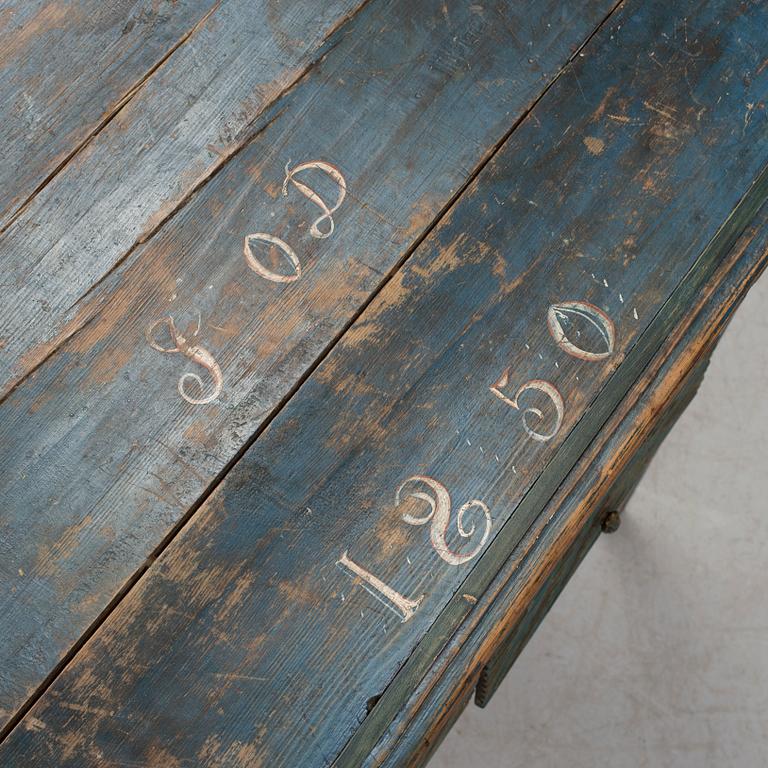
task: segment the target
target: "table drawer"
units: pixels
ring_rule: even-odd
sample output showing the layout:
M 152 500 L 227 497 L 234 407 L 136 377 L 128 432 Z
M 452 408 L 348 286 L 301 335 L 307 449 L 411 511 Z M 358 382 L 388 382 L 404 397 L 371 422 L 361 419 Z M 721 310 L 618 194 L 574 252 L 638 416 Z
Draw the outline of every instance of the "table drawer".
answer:
M 658 448 L 697 391 L 709 362 L 709 355 L 690 370 L 675 395 L 661 412 L 646 438 L 592 512 L 580 531 L 566 549 L 553 571 L 540 587 L 518 621 L 501 639 L 491 659 L 482 669 L 475 691 L 475 703 L 482 708 L 486 706 L 532 635 L 566 584 L 601 532 L 612 532 L 616 530 L 623 510 Z

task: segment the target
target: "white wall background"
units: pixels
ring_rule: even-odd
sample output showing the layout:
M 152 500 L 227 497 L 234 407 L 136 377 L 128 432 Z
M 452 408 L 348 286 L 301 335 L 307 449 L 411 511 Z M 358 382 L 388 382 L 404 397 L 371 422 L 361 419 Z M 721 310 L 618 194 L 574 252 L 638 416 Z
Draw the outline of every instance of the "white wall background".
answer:
M 665 441 L 630 502 L 619 532 L 599 539 L 485 710 L 469 706 L 430 764 L 430 768 L 760 768 L 768 765 L 768 312 L 768 274 L 753 287 L 716 349 L 699 393 Z

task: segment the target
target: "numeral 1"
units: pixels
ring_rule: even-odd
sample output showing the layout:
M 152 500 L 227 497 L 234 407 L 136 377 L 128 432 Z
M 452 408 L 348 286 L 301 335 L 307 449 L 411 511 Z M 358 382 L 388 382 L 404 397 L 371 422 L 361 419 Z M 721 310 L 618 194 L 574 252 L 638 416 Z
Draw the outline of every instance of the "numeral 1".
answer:
M 374 597 L 400 616 L 402 624 L 407 622 L 415 613 L 425 595 L 422 595 L 414 601 L 407 598 L 386 584 L 361 566 L 351 560 L 345 551 L 336 564 L 345 568 L 364 581 L 361 586 Z

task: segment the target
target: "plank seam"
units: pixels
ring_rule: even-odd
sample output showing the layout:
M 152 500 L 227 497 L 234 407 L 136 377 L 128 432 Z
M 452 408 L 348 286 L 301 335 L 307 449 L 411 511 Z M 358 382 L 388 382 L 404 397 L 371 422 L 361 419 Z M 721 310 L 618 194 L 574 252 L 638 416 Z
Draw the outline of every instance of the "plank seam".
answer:
M 113 265 L 65 310 L 65 314 L 87 301 L 96 289 L 114 274 L 139 247 L 150 240 L 168 221 L 185 208 L 195 194 L 222 171 L 228 163 L 260 136 L 263 131 L 283 113 L 278 104 L 307 77 L 322 59 L 339 44 L 340 39 L 332 40 L 336 34 L 373 0 L 363 0 L 353 11 L 340 18 L 319 43 L 316 54 L 303 71 L 258 112 L 244 129 L 246 136 L 227 154 L 222 154 L 219 162 L 211 166 L 208 173 L 197 180 L 166 214 L 141 233 Z M 23 383 L 52 357 L 70 339 L 79 334 L 96 313 L 79 324 L 72 323 L 56 338 L 52 340 L 46 354 L 21 374 L 0 397 L 0 406 Z M 127 100 L 104 124 L 102 128 L 106 126 L 128 102 Z M 62 171 L 65 164 L 74 157 L 75 152 L 57 168 Z M 0 237 L 7 228 L 0 228 Z M 274 113 L 264 121 L 264 115 Z M 42 190 L 42 185 L 35 194 Z M 207 16 L 213 13 L 214 7 Z M 222 3 L 218 1 L 216 8 Z M 204 19 L 196 27 L 203 23 Z
M 382 275 L 382 280 L 344 325 L 330 340 L 316 358 L 272 409 L 266 418 L 214 478 L 186 512 L 162 539 L 137 570 L 125 582 L 110 601 L 35 690 L 0 730 L 0 744 L 5 740 L 102 625 L 136 585 L 155 561 L 192 520 L 197 512 L 229 473 L 326 358 L 337 344 L 454 206 L 464 193 L 501 149 L 551 88 L 625 0 L 617 0 L 597 26 L 570 55 L 504 134 L 480 159 L 464 181 L 387 273 Z M 229 161 L 256 139 L 281 113 L 277 112 L 239 145 L 196 187 L 167 215 L 143 241 L 139 239 L 99 282 L 103 281 L 143 242 L 149 239 L 190 200 L 193 194 L 219 173 Z M 365 0 L 354 11 L 339 22 L 324 39 L 327 47 L 320 46 L 315 60 L 252 121 L 251 125 L 268 110 L 272 109 L 306 78 L 312 70 L 341 40 L 331 40 L 344 25 L 373 0 Z M 0 404 L 30 375 L 52 356 L 63 343 L 82 329 L 76 328 L 8 390 L 0 400 Z M 97 283 L 78 301 L 85 300 Z
M 169 60 L 171 56 L 195 34 L 220 7 L 222 0 L 216 0 L 215 4 L 185 33 L 119 98 L 117 102 L 96 125 L 64 158 L 40 183 L 18 207 L 10 216 L 7 222 L 0 227 L 0 235 L 4 234 L 26 211 L 35 199 L 64 169 L 71 161 L 85 149 L 128 104 L 161 67 Z
M 660 308 L 627 355 L 624 362 L 594 397 L 589 407 L 575 425 L 556 453 L 543 469 L 516 508 L 516 513 L 527 504 L 540 507 L 522 533 L 524 539 L 550 500 L 554 497 L 561 482 L 578 463 L 580 452 L 572 461 L 568 454 L 572 444 L 583 439 L 581 433 L 590 428 L 590 419 L 598 419 L 594 431 L 596 435 L 609 420 L 615 408 L 602 415 L 598 406 L 605 408 L 610 407 L 610 401 L 604 393 L 609 392 L 612 384 L 617 388 L 612 391 L 619 394 L 618 404 L 631 389 L 631 381 L 622 393 L 622 374 L 630 375 L 635 371 L 627 361 L 640 357 L 640 375 L 648 363 L 643 363 L 644 346 L 651 345 L 648 352 L 650 362 L 663 345 L 665 337 L 653 338 L 657 325 L 663 326 L 672 315 L 670 307 L 693 280 L 693 276 L 710 257 L 720 251 L 722 238 L 726 238 L 726 252 L 734 245 L 768 199 L 768 164 L 761 171 L 700 253 L 677 287 Z M 429 672 L 430 663 L 421 671 L 419 653 L 435 658 L 441 654 L 462 626 L 463 620 L 446 634 L 439 646 L 430 651 L 425 643 L 440 632 L 439 623 L 447 617 L 459 594 L 465 592 L 483 591 L 483 585 L 466 586 L 473 580 L 485 577 L 480 569 L 483 559 L 488 559 L 504 546 L 504 525 L 443 609 L 384 690 L 378 703 L 390 692 L 391 697 L 397 696 L 393 687 L 408 671 L 408 665 L 415 667 L 416 683 L 421 683 Z M 366 719 L 352 735 L 332 764 L 332 768 L 340 768 L 352 765 L 354 745 L 366 736 L 358 736 L 372 720 Z M 379 724 L 378 733 L 373 739 L 374 747 L 396 716 L 396 712 L 392 715 L 382 715 L 386 720 Z M 548 475 L 559 472 L 557 462 L 565 462 L 560 482 L 555 475 L 552 491 L 548 492 Z M 486 578 L 485 589 L 497 577 L 509 555 Z M 546 496 L 540 505 L 536 505 L 535 498 L 541 485 Z M 745 221 L 739 217 L 746 208 L 748 217 Z M 703 276 L 706 281 L 713 273 L 709 272 Z M 587 438 L 587 448 L 593 438 Z M 377 726 L 369 724 L 369 730 Z M 493 564 L 489 562 L 488 568 L 493 568 Z

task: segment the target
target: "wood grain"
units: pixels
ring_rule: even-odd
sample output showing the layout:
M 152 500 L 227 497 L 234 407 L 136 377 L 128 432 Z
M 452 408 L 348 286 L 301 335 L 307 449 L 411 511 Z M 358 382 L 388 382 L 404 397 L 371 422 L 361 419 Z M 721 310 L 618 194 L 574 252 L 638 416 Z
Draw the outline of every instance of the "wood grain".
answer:
M 747 291 L 768 265 L 768 209 L 764 206 L 755 221 L 738 241 L 694 303 L 687 318 L 668 339 L 612 417 L 608 421 L 537 520 L 513 552 L 468 619 L 451 638 L 424 679 L 417 686 L 366 761 L 365 766 L 423 766 L 463 707 L 453 692 L 471 687 L 506 637 L 521 644 L 527 636 L 523 622 L 526 615 L 539 609 L 538 590 L 559 589 L 570 574 L 562 559 L 591 525 L 596 513 L 622 501 L 622 487 L 615 498 L 617 482 L 645 448 L 649 436 L 667 416 L 669 403 L 695 370 L 706 360 Z
M 681 322 L 766 195 L 764 121 L 743 119 L 745 105 L 765 102 L 768 81 L 759 56 L 768 26 L 765 8 L 714 1 L 705 4 L 627 3 L 548 92 L 457 203 L 342 339 L 5 742 L 0 757 L 42 765 L 55 753 L 63 766 L 117 762 L 249 765 L 359 765 L 467 615 L 557 487 L 664 341 Z M 425 508 L 395 504 L 396 488 L 413 474 L 434 477 L 448 488 L 456 506 L 478 498 L 492 511 L 493 536 L 475 563 L 453 566 L 440 556 L 426 529 L 405 524 L 402 514 L 422 515 Z M 574 299 L 591 303 L 615 322 L 615 346 L 609 358 L 593 362 L 565 353 L 547 329 L 548 308 Z M 488 391 L 507 367 L 515 384 L 546 377 L 563 393 L 566 407 L 562 428 L 548 443 L 529 439 L 519 413 Z M 413 618 L 403 624 L 336 564 L 344 552 L 406 597 L 424 595 Z
M 555 1 L 533 7 L 489 6 L 486 13 L 456 7 L 446 19 L 442 1 L 423 2 L 417 15 L 411 1 L 366 6 L 324 62 L 267 113 L 263 130 L 146 244 L 140 246 L 101 284 L 92 322 L 71 338 L 0 405 L 0 440 L 15 447 L 0 457 L 0 496 L 3 512 L 2 608 L 9 620 L 0 627 L 0 705 L 8 719 L 49 674 L 74 643 L 206 491 L 392 270 L 464 185 L 469 172 L 483 162 L 609 7 L 593 1 L 574 18 Z M 206 406 L 191 406 L 180 398 L 176 383 L 185 371 L 205 373 L 181 354 L 162 354 L 149 347 L 144 333 L 150 324 L 170 314 L 189 340 L 201 322 L 195 342 L 211 352 L 221 368 L 225 385 L 220 399 Z M 308 230 L 321 211 L 293 187 L 282 197 L 285 164 L 319 158 L 338 163 L 350 188 L 330 239 L 313 239 Z M 296 247 L 305 270 L 299 282 L 272 283 L 248 269 L 243 256 L 243 236 L 259 230 L 278 234 Z M 527 32 L 519 42 L 513 30 Z
M 570 577 L 601 533 L 601 523 L 608 512 L 623 510 L 629 497 L 639 482 L 652 457 L 680 416 L 696 394 L 709 361 L 708 357 L 698 363 L 674 389 L 670 390 L 662 412 L 642 425 L 642 430 L 635 429 L 635 440 L 642 433 L 642 445 L 632 444 L 633 452 L 622 457 L 622 465 L 613 467 L 611 487 L 599 502 L 590 505 L 591 515 L 573 538 L 568 539 L 567 544 L 559 543 L 549 556 L 558 561 L 549 579 L 530 578 L 526 586 L 527 605 L 516 618 L 516 622 L 499 641 L 493 657 L 483 669 L 477 682 L 475 701 L 481 708 L 486 706 L 509 670 L 559 595 Z
M 0 317 L 0 397 L 40 363 L 61 342 L 90 319 L 98 305 L 89 294 L 94 285 L 107 276 L 139 240 L 144 239 L 259 129 L 258 117 L 323 54 L 333 46 L 348 18 L 365 0 L 347 0 L 280 2 L 273 0 L 232 0 L 219 6 L 103 130 L 42 189 L 0 238 L 0 258 L 5 266 Z
M 0 143 L 3 148 L 3 160 L 0 166 L 0 231 L 57 169 L 112 117 L 146 79 L 183 43 L 217 3 L 213 0 L 191 0 L 151 2 L 147 0 L 121 0 L 115 2 L 56 0 L 36 0 L 4 4 L 0 12 Z

